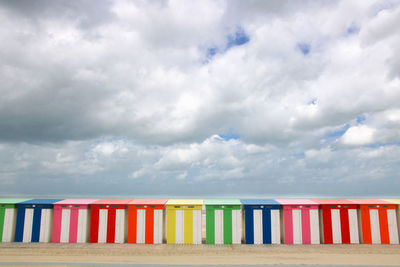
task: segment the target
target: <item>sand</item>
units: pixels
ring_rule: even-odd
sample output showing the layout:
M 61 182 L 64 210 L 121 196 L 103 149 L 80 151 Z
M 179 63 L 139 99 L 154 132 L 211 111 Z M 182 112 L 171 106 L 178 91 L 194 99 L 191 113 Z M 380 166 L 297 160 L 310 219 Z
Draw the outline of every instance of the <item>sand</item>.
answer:
M 250 265 L 263 264 L 283 264 L 332 265 L 365 265 L 388 266 L 400 265 L 400 245 L 394 245 L 165 245 L 107 244 L 84 244 L 8 243 L 0 243 L 0 262 L 4 263 L 19 262 L 84 263 L 110 263 L 119 264 L 123 263 L 138 264 L 197 264 L 201 265 L 214 264 L 233 264 L 237 265 L 244 264 Z

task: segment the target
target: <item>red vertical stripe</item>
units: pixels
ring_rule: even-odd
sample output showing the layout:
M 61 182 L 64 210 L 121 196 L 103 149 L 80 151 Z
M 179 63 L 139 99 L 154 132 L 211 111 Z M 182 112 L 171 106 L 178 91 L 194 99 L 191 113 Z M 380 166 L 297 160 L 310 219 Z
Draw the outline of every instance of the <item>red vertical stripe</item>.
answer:
M 91 209 L 90 234 L 90 243 L 97 243 L 98 241 L 98 236 L 99 218 L 99 208 L 95 206 L 92 206 Z
M 145 231 L 145 243 L 148 244 L 153 244 L 154 242 L 154 210 L 152 209 L 146 209 L 146 215 L 145 222 L 146 220 Z
M 387 210 L 385 209 L 379 209 L 379 220 L 380 230 L 381 240 L 381 244 L 390 244 L 389 231 L 388 225 Z
M 116 209 L 114 208 L 110 208 L 108 211 L 107 231 L 107 243 L 115 243 L 115 234 L 116 216 Z
M 128 243 L 137 243 L 137 209 L 132 207 L 129 207 L 128 214 Z
M 350 233 L 349 222 L 348 209 L 346 208 L 341 208 L 340 211 L 340 217 L 341 231 L 342 243 L 345 244 L 350 244 Z
M 360 206 L 361 219 L 363 242 L 365 244 L 370 244 L 372 243 L 371 232 L 370 215 L 369 210 L 370 209 Z
M 329 207 L 324 207 L 323 210 L 323 224 L 324 244 L 332 244 L 333 242 L 332 225 L 331 208 Z

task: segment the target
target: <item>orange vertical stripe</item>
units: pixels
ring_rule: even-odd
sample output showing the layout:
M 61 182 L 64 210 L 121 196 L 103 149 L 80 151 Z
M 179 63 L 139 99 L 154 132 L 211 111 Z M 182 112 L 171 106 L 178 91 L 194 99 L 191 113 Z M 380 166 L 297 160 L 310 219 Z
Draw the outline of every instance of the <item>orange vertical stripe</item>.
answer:
M 136 243 L 137 233 L 137 209 L 133 207 L 129 207 L 128 212 L 128 243 Z
M 360 205 L 361 219 L 362 228 L 363 242 L 365 244 L 372 244 L 371 231 L 370 217 L 369 210 L 367 207 L 364 207 Z
M 389 232 L 388 225 L 387 210 L 385 209 L 379 209 L 379 222 L 380 228 L 381 244 L 390 244 Z
M 147 209 L 146 210 L 146 215 L 145 222 L 146 220 L 145 231 L 145 243 L 148 244 L 153 244 L 154 242 L 154 210 L 149 208 Z

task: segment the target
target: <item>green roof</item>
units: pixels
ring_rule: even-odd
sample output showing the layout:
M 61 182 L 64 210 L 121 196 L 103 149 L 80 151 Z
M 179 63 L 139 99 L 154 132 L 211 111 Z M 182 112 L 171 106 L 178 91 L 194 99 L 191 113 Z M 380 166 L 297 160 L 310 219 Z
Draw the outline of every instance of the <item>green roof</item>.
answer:
M 29 200 L 31 199 L 23 198 L 5 198 L 1 199 L 0 197 L 0 204 L 14 204 L 22 202 Z
M 207 205 L 242 205 L 239 199 L 206 199 L 205 201 L 204 199 L 204 204 Z

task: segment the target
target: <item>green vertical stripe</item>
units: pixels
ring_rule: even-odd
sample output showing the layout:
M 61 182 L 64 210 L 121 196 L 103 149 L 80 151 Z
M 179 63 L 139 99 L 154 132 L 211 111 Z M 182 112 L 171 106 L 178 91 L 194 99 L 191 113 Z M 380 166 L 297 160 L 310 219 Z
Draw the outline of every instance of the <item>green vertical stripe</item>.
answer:
M 0 242 L 2 242 L 3 229 L 4 225 L 5 212 L 5 208 L 4 207 L 0 207 Z
M 225 208 L 224 211 L 224 244 L 232 244 L 232 209 L 228 208 Z
M 211 207 L 206 207 L 206 244 L 214 244 L 215 242 L 215 213 L 214 215 L 215 210 Z

